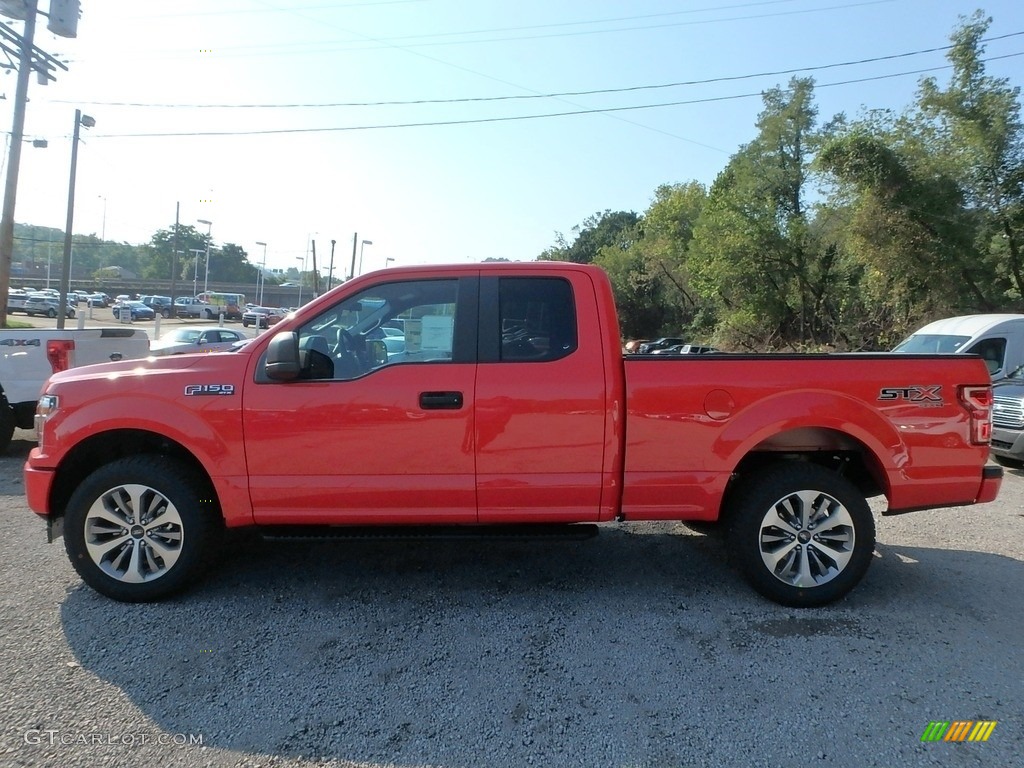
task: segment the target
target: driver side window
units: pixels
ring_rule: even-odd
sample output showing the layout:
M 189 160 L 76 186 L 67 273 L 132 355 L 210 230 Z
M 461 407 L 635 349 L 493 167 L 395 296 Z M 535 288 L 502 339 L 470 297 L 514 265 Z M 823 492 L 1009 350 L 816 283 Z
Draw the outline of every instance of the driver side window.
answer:
M 371 287 L 327 309 L 299 329 L 299 348 L 303 361 L 304 379 L 352 380 L 386 365 L 406 363 L 451 361 L 455 334 L 458 285 L 457 280 L 424 280 L 389 283 Z

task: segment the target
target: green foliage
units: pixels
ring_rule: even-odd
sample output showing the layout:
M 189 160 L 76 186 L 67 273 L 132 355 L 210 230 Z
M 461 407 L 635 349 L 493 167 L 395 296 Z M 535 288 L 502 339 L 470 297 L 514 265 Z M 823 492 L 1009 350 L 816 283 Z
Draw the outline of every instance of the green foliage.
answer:
M 539 260 L 564 261 L 585 264 L 593 263 L 601 249 L 608 247 L 628 248 L 636 233 L 635 228 L 640 218 L 634 212 L 606 212 L 594 214 L 572 230 L 577 234 L 573 243 L 567 243 L 563 235 L 557 234 L 557 244 L 540 255 Z

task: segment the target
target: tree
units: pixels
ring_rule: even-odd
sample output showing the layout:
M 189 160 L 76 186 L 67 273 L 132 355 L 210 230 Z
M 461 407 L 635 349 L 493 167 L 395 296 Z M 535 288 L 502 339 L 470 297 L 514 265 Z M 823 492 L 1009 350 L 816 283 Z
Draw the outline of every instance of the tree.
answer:
M 837 248 L 823 237 L 824 231 L 814 219 L 814 209 L 806 201 L 809 191 L 813 152 L 840 121 L 834 121 L 821 131 L 816 129 L 817 111 L 813 103 L 813 80 L 794 77 L 787 90 L 775 88 L 763 94 L 764 109 L 758 119 L 758 136 L 735 155 L 713 184 L 694 231 L 688 262 L 695 286 L 702 296 L 714 303 L 719 319 L 719 342 L 753 348 L 776 347 L 801 348 L 833 341 L 840 320 L 833 298 L 838 289 Z
M 602 213 L 594 214 L 572 230 L 577 234 L 572 243 L 568 243 L 562 234 L 558 233 L 556 239 L 557 245 L 544 251 L 538 258 L 542 260 L 568 261 L 583 264 L 589 264 L 593 262 L 602 248 L 610 246 L 626 248 L 636 234 L 635 228 L 640 218 L 633 212 L 612 212 L 607 210 Z
M 980 212 L 977 247 L 982 261 L 992 265 L 1011 284 L 1006 294 L 1019 302 L 1024 295 L 1024 137 L 1020 115 L 1020 89 L 1009 85 L 1007 80 L 986 75 L 983 59 L 984 47 L 981 42 L 993 21 L 978 11 L 969 19 L 963 19 L 951 37 L 952 47 L 948 55 L 953 71 L 948 88 L 943 92 L 933 78 L 924 78 L 920 88 L 920 111 L 936 123 L 940 152 L 954 169 L 968 210 Z
M 178 225 L 176 241 L 174 225 L 167 229 L 158 230 L 143 249 L 145 256 L 145 261 L 138 273 L 142 278 L 172 280 L 173 252 L 177 241 L 177 263 L 178 271 L 175 280 L 194 280 L 198 283 L 205 276 L 205 257 L 207 246 L 207 235 L 198 231 L 193 225 Z
M 820 155 L 820 167 L 838 182 L 833 202 L 850 212 L 845 246 L 863 268 L 862 293 L 875 305 L 879 339 L 887 346 L 924 321 L 951 314 L 998 311 L 1023 306 L 1024 282 L 1021 254 L 1024 225 L 1024 157 L 1018 89 L 984 74 L 982 41 L 991 21 L 978 13 L 954 30 L 949 57 L 953 70 L 948 87 L 943 91 L 934 78 L 922 79 L 916 106 L 899 115 L 872 111 L 829 142 Z
M 711 318 L 702 312 L 707 306 L 691 288 L 687 259 L 694 226 L 700 215 L 706 196 L 703 186 L 695 182 L 680 185 L 662 185 L 655 191 L 655 199 L 636 227 L 636 231 L 622 238 L 628 242 L 627 247 L 604 246 L 599 252 L 594 262 L 608 272 L 615 294 L 623 333 L 628 338 L 648 338 L 659 335 L 701 334 Z

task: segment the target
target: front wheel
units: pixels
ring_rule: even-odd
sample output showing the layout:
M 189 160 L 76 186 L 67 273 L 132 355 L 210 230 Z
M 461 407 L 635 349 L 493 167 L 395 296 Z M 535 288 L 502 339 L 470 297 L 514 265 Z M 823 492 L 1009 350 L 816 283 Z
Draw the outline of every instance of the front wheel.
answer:
M 169 309 L 163 309 L 161 312 L 163 318 L 168 319 L 171 317 L 171 313 Z
M 57 313 L 55 309 L 51 308 L 47 311 L 47 317 L 52 318 L 50 319 L 55 318 Z
M 848 480 L 827 469 L 811 463 L 774 464 L 738 481 L 741 485 L 732 500 L 729 539 L 730 549 L 748 583 L 763 596 L 780 604 L 797 607 L 820 606 L 842 598 L 859 583 L 869 567 L 875 544 L 874 520 L 865 498 Z
M 160 456 L 142 455 L 117 460 L 93 472 L 76 489 L 67 505 L 65 521 L 65 546 L 72 564 L 85 583 L 103 595 L 122 602 L 142 602 L 160 599 L 174 593 L 198 576 L 215 546 L 221 529 L 220 520 L 208 482 L 180 463 Z

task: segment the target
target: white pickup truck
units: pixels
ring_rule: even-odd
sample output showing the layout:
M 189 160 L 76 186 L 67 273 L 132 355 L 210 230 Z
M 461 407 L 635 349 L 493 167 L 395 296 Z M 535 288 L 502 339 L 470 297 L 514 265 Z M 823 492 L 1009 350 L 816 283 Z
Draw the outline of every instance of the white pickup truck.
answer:
M 58 371 L 90 364 L 147 357 L 149 353 L 149 338 L 145 330 L 128 327 L 84 329 L 40 329 L 0 330 L 0 454 L 6 450 L 16 427 L 28 429 L 32 427 L 36 404 L 44 383 L 51 374 Z

